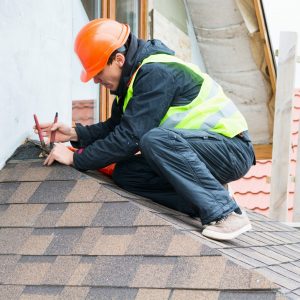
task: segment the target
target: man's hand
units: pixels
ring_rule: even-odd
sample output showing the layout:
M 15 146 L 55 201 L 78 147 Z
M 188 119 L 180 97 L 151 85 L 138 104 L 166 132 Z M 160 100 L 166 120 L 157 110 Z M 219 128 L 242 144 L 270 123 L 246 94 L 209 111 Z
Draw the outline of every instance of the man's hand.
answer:
M 55 141 L 53 142 L 60 142 L 77 141 L 78 139 L 77 133 L 76 133 L 75 129 L 68 126 L 62 123 L 54 123 L 56 124 L 50 123 L 41 123 L 40 126 L 42 131 L 42 135 L 48 139 L 48 143 L 50 140 L 51 132 L 56 130 Z M 33 127 L 35 133 L 37 134 L 38 132 L 36 126 Z
M 57 161 L 63 164 L 68 165 L 72 165 L 73 163 L 73 155 L 75 154 L 64 145 L 60 143 L 59 143 L 57 144 L 56 144 L 44 162 L 44 165 L 49 166 L 55 161 Z

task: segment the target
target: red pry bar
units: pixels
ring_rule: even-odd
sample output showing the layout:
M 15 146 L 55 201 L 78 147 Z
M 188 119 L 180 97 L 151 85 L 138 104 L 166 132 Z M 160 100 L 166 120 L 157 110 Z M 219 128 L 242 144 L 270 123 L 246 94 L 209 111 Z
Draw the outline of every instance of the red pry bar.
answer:
M 36 115 L 37 114 L 34 114 L 34 118 L 39 137 L 42 147 L 46 148 L 43 136 L 42 137 L 42 132 L 40 127 L 38 119 Z

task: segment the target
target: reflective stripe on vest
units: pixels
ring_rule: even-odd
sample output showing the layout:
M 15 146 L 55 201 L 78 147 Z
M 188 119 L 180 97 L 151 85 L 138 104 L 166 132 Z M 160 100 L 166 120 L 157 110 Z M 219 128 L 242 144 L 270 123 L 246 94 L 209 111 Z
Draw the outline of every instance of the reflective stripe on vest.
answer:
M 207 131 L 212 131 L 229 137 L 233 137 L 238 134 L 248 129 L 246 121 L 235 105 L 224 93 L 221 87 L 205 73 L 202 73 L 196 65 L 186 63 L 172 55 L 160 54 L 152 55 L 143 60 L 142 64 L 138 68 L 131 79 L 124 101 L 123 110 L 124 112 L 133 95 L 133 87 L 136 76 L 140 67 L 147 63 L 152 63 L 156 62 L 163 63 L 176 63 L 196 74 L 203 80 L 198 96 L 188 104 L 183 106 L 174 106 L 169 108 L 166 114 L 161 121 L 160 127 L 168 128 L 189 129 L 199 129 Z

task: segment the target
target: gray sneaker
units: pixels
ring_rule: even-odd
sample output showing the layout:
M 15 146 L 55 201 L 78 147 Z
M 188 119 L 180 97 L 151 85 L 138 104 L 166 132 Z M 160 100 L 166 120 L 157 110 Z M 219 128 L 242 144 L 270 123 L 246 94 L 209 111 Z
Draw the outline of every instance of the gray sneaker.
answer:
M 251 224 L 244 210 L 241 215 L 233 212 L 224 218 L 212 224 L 207 225 L 202 232 L 202 235 L 212 239 L 221 240 L 230 240 L 235 238 L 241 234 L 247 231 L 252 229 Z

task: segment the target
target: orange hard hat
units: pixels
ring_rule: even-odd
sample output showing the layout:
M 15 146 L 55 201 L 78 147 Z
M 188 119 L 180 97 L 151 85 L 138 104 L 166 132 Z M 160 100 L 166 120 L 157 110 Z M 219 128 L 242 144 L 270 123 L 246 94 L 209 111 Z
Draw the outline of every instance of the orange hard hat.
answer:
M 80 60 L 84 69 L 81 74 L 81 81 L 86 82 L 98 74 L 106 65 L 111 54 L 116 50 L 125 44 L 130 33 L 130 29 L 129 25 L 120 23 L 111 19 L 100 18 L 93 20 L 84 26 L 79 32 L 75 41 L 74 49 Z

